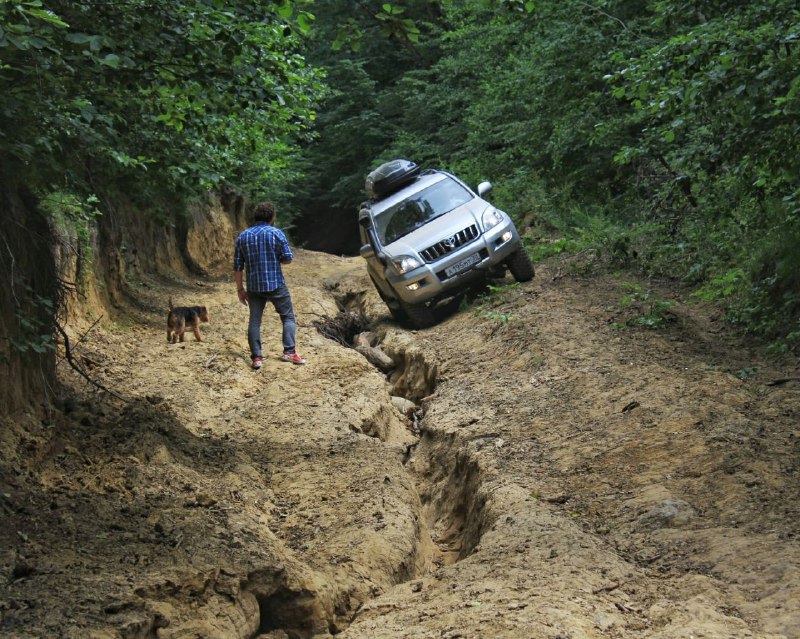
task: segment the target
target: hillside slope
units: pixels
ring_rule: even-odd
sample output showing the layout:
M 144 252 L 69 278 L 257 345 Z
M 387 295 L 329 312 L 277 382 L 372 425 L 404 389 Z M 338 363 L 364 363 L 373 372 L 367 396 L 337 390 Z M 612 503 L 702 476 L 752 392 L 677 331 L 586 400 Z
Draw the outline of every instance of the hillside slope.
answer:
M 800 429 L 800 383 L 766 384 L 772 380 L 799 375 L 796 361 L 770 362 L 729 336 L 718 322 L 689 304 L 673 308 L 668 326 L 657 332 L 624 327 L 620 282 L 601 276 L 584 280 L 544 266 L 529 285 L 497 285 L 426 331 L 409 331 L 389 321 L 359 261 L 300 250 L 287 272 L 300 324 L 297 347 L 310 362 L 302 368 L 279 361 L 279 321 L 268 309 L 264 342 L 275 354 L 257 374 L 250 369 L 246 345 L 246 309 L 237 303 L 229 273 L 199 281 L 144 279 L 121 319 L 77 336 L 76 357 L 95 380 L 116 395 L 96 390 L 61 362 L 60 375 L 80 399 L 67 399 L 43 423 L 23 414 L 6 420 L 2 430 L 0 560 L 0 635 L 12 637 L 306 637 L 339 634 L 348 637 L 754 637 L 775 639 L 800 636 Z M 202 342 L 166 343 L 164 323 L 168 296 L 180 304 L 207 304 L 211 317 Z M 361 353 L 319 333 L 361 321 L 361 310 L 371 322 L 372 342 L 392 359 L 392 372 L 380 372 Z

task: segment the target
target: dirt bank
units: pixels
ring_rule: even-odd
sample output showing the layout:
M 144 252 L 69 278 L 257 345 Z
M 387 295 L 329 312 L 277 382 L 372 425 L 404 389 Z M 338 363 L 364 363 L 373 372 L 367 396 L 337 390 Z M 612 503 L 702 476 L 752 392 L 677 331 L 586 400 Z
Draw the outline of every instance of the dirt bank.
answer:
M 301 368 L 269 357 L 260 373 L 250 371 L 245 338 L 246 310 L 237 304 L 229 275 L 190 281 L 143 280 L 122 320 L 98 325 L 82 339 L 77 352 L 94 379 L 119 396 L 96 391 L 61 364 L 61 374 L 81 399 L 64 401 L 43 423 L 31 414 L 6 421 L 2 429 L 0 635 L 12 637 L 306 637 L 339 634 L 348 637 L 800 637 L 800 553 L 796 534 L 800 512 L 800 383 L 765 384 L 773 379 L 799 375 L 796 361 L 773 362 L 734 339 L 703 309 L 683 304 L 673 308 L 668 325 L 658 332 L 626 326 L 620 283 L 610 278 L 559 277 L 545 266 L 530 285 L 494 287 L 429 330 L 410 332 L 389 322 L 358 261 L 302 251 L 287 271 L 300 321 L 299 348 L 310 364 Z M 315 327 L 361 299 L 372 322 L 373 342 L 392 359 L 392 372 L 381 372 L 360 353 L 320 334 Z M 205 303 L 212 314 L 202 342 L 167 345 L 164 321 L 167 296 L 181 304 Z M 279 353 L 278 320 L 269 314 L 265 340 Z

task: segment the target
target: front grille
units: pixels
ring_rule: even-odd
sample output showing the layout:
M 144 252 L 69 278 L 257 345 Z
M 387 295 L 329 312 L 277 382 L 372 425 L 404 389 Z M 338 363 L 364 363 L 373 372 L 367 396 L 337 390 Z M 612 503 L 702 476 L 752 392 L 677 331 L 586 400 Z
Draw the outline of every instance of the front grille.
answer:
M 473 224 L 449 237 L 421 251 L 420 253 L 423 259 L 429 263 L 434 262 L 464 245 L 474 240 L 479 236 L 478 226 Z

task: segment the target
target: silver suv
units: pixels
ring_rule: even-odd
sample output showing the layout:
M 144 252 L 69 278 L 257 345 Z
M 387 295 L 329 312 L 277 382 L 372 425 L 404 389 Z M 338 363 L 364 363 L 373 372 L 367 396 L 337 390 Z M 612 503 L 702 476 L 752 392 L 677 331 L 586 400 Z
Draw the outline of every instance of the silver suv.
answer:
M 506 266 L 516 281 L 527 281 L 533 278 L 534 270 L 526 251 L 521 245 L 518 232 L 511 218 L 481 197 L 492 189 L 490 182 L 481 182 L 476 192 L 452 174 L 438 170 L 421 171 L 413 164 L 402 159 L 381 166 L 368 176 L 367 187 L 373 198 L 377 195 L 371 180 L 374 174 L 395 163 L 406 163 L 393 173 L 405 173 L 376 198 L 362 204 L 358 215 L 362 247 L 359 254 L 366 260 L 369 274 L 378 292 L 394 317 L 399 320 L 406 319 L 419 328 L 432 325 L 436 320 L 433 308 L 437 301 L 454 295 L 479 277 L 504 272 Z

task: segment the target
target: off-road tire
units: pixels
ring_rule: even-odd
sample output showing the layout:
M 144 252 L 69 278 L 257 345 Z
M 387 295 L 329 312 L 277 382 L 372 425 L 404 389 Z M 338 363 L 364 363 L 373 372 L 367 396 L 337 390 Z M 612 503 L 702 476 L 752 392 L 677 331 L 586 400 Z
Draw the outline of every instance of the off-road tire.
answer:
M 420 304 L 411 304 L 399 300 L 400 307 L 412 325 L 416 328 L 426 328 L 431 326 L 436 323 L 436 317 L 432 308 L 424 303 Z
M 386 305 L 392 317 L 396 322 L 401 323 L 407 321 L 408 318 L 404 312 L 401 308 L 392 306 L 387 303 Z
M 402 322 L 408 319 L 406 315 L 400 306 L 400 303 L 394 298 L 389 298 L 381 289 L 376 282 L 373 276 L 370 273 L 369 276 L 379 296 L 386 306 L 394 320 L 398 322 Z
M 526 282 L 533 279 L 535 272 L 531 261 L 524 247 L 520 247 L 507 259 L 506 263 L 511 274 L 516 282 Z

